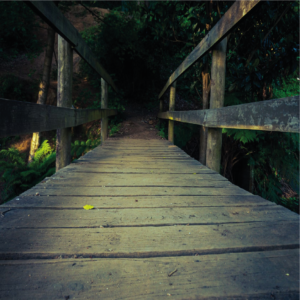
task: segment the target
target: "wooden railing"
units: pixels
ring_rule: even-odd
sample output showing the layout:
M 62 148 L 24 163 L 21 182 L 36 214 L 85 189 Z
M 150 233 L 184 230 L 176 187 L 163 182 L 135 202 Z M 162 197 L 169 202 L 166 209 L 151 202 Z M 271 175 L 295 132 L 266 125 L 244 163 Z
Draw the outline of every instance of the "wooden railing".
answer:
M 58 80 L 57 107 L 53 106 L 36 104 L 14 100 L 0 99 L 0 137 L 53 130 L 57 129 L 56 154 L 56 170 L 68 165 L 71 161 L 71 127 L 83 124 L 95 120 L 102 119 L 101 128 L 101 140 L 103 141 L 107 138 L 108 132 L 108 117 L 117 114 L 115 110 L 107 109 L 108 105 L 108 83 L 115 91 L 119 91 L 109 75 L 97 60 L 94 55 L 73 25 L 67 20 L 53 2 L 41 1 L 23 1 L 59 34 L 58 39 Z M 101 105 L 101 109 L 76 109 L 72 108 L 72 80 L 73 58 L 73 50 L 77 52 L 101 77 L 101 87 L 102 91 Z
M 170 77 L 158 97 L 160 100 L 158 118 L 169 119 L 168 134 L 169 141 L 174 142 L 174 121 L 189 123 L 199 125 L 204 129 L 199 132 L 207 131 L 207 136 L 206 157 L 202 158 L 201 162 L 217 172 L 220 172 L 222 137 L 222 128 L 228 128 L 258 130 L 289 132 L 300 132 L 299 125 L 299 96 L 258 102 L 227 107 L 223 107 L 224 103 L 225 85 L 226 51 L 227 41 L 226 37 L 241 19 L 247 15 L 260 1 L 236 1 L 225 14 L 191 53 L 186 58 Z M 211 88 L 210 109 L 190 111 L 175 111 L 175 102 L 176 80 L 203 56 L 210 50 L 212 50 Z M 170 88 L 170 98 L 169 111 L 162 112 L 163 106 L 162 97 L 169 86 Z M 200 147 L 204 147 L 203 143 Z

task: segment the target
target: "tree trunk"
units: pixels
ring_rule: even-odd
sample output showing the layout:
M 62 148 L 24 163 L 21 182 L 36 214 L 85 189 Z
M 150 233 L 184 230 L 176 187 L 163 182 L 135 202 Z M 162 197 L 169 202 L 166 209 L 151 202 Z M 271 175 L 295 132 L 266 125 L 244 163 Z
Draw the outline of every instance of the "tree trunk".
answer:
M 52 59 L 54 48 L 55 32 L 49 25 L 48 29 L 47 44 L 44 62 L 43 71 L 42 81 L 40 82 L 38 98 L 37 104 L 39 104 L 43 105 L 46 103 L 49 86 L 50 80 L 50 76 L 52 61 Z M 40 132 L 34 132 L 32 137 L 28 162 L 29 165 L 32 161 L 34 157 L 35 153 L 39 146 L 40 142 Z

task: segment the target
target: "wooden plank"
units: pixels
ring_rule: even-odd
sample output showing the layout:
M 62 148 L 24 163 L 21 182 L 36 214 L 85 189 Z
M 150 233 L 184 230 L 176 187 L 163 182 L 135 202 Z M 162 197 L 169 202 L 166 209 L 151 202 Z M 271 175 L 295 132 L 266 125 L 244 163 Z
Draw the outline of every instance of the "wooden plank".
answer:
M 216 109 L 187 111 L 165 112 L 157 114 L 159 118 L 168 119 L 181 122 L 216 128 L 231 128 L 238 129 L 261 130 L 269 131 L 290 132 L 299 133 L 299 96 L 257 102 L 226 107 Z
M 116 145 L 126 145 L 124 146 L 133 145 L 139 145 L 143 146 L 147 145 L 150 146 L 165 145 L 172 146 L 172 145 L 169 141 L 160 139 L 151 139 L 147 140 L 143 139 L 120 139 L 111 138 L 106 141 L 105 145 L 111 144 Z
M 76 176 L 68 178 L 59 178 L 62 176 L 59 176 L 52 180 L 45 180 L 34 187 L 37 189 L 58 188 L 69 187 L 92 187 L 96 188 L 105 186 L 106 187 L 154 187 L 210 187 L 226 187 L 230 186 L 230 182 L 226 179 L 219 178 L 209 179 L 197 179 L 195 178 L 191 180 L 181 179 L 172 180 L 172 174 L 167 177 L 169 178 L 156 178 L 158 174 L 145 174 L 147 178 L 145 178 L 139 174 L 110 174 L 110 176 L 102 173 L 100 178 L 99 174 L 87 174 L 77 173 Z M 95 179 L 95 175 L 99 176 Z
M 20 196 L 16 197 L 12 200 L 1 205 L 0 208 L 3 212 L 8 208 L 25 208 L 29 207 L 36 208 L 81 208 L 87 203 L 99 209 L 104 208 L 133 208 L 186 207 L 219 207 L 228 206 L 239 207 L 244 206 L 248 207 L 255 206 L 276 206 L 273 202 L 264 199 L 258 196 L 250 195 L 242 196 L 187 196 L 183 197 L 179 196 L 144 196 L 138 199 L 135 197 L 88 197 L 84 196 L 80 197 L 58 196 Z
M 173 73 L 169 78 L 167 82 L 157 98 L 160 99 L 166 91 L 169 86 L 176 80 L 195 63 L 212 48 L 215 44 L 223 39 L 245 15 L 253 9 L 260 1 L 254 0 L 249 1 L 236 1 L 228 10 L 224 15 L 218 22 L 209 32 L 205 37 L 185 59 L 177 69 Z
M 178 152 L 143 152 L 138 151 L 134 152 L 127 152 L 120 150 L 122 151 L 92 151 L 93 157 L 103 157 L 116 156 L 133 158 L 138 156 L 139 157 L 145 157 L 143 158 L 152 157 L 156 158 L 155 157 L 159 158 L 163 157 L 176 158 L 191 158 L 189 155 L 183 152 L 182 153 Z
M 85 174 L 73 172 L 64 173 L 64 177 L 60 174 L 43 180 L 39 185 L 43 188 L 53 184 L 81 186 L 97 186 L 101 185 L 110 186 L 135 186 L 148 185 L 171 186 L 198 186 L 210 184 L 210 182 L 229 182 L 226 178 L 218 174 L 179 174 L 175 176 L 171 174 L 145 174 L 142 176 L 139 174 L 93 174 L 89 173 Z
M 11 100 L 0 98 L 0 104 L 1 108 L 0 113 L 0 137 L 31 133 L 34 132 L 43 132 L 61 128 L 74 127 L 91 121 L 100 119 L 105 116 L 109 116 L 116 115 L 116 111 L 108 109 L 104 110 L 100 109 L 74 109 L 45 105 L 41 105 L 33 103 Z
M 230 253 L 235 252 L 247 252 L 265 250 L 274 250 L 299 247 L 299 221 L 275 222 L 257 222 L 226 224 L 185 226 L 181 225 L 173 226 L 158 226 L 99 228 L 46 228 L 34 229 L 30 228 L 8 229 L 1 229 L 0 240 L 0 259 L 6 259 L 53 258 L 59 255 L 69 258 L 75 255 L 87 257 L 112 257 L 129 258 L 161 256 L 178 256 L 182 255 Z M 82 216 L 88 219 L 91 212 L 82 210 Z M 51 224 L 56 223 L 52 220 L 48 220 Z M 14 225 L 18 226 L 21 220 Z M 32 217 L 26 215 L 26 219 Z M 65 221 L 66 227 L 69 222 Z M 35 225 L 31 223 L 31 227 Z
M 9 300 L 14 299 L 116 299 L 134 299 L 138 300 L 167 298 L 174 299 L 265 299 L 299 300 L 299 249 L 291 250 L 269 251 L 251 253 L 239 253 L 177 257 L 165 257 L 134 259 L 105 259 L 87 258 L 69 259 L 0 261 L 0 279 L 1 283 L 0 298 Z M 172 276 L 168 276 L 173 270 L 177 270 Z
M 117 92 L 117 88 L 110 76 L 102 66 L 89 48 L 84 40 L 79 33 L 75 28 L 70 22 L 55 5 L 52 1 L 25 1 L 26 4 L 37 14 L 50 26 L 70 43 L 72 44 L 74 49 L 79 55 L 83 59 L 103 78 L 104 78 L 107 83 L 111 85 L 113 89 Z
M 141 152 L 146 154 L 147 153 L 151 154 L 164 153 L 170 153 L 168 154 L 177 153 L 186 153 L 180 149 L 175 149 L 164 147 L 153 147 L 150 149 L 151 148 L 139 147 L 128 147 L 124 148 L 116 147 L 106 147 L 102 146 L 104 147 L 95 148 L 94 150 L 96 150 L 102 153 L 102 152 L 106 153 L 107 152 L 122 152 L 127 154 L 128 153 L 141 153 Z
M 100 226 L 108 227 L 156 226 L 193 225 L 203 225 L 260 222 L 270 222 L 299 221 L 299 215 L 295 213 L 291 213 L 288 209 L 275 205 L 273 206 L 243 207 L 203 207 L 181 208 L 172 207 L 168 208 L 132 208 L 128 209 L 124 208 L 114 209 L 94 209 L 90 211 L 85 211 L 82 206 L 81 209 L 36 209 L 32 208 L 24 209 L 13 209 L 5 213 L 0 226 L 1 229 L 10 228 L 88 228 L 100 228 Z
M 41 189 L 40 186 L 35 188 L 35 187 L 25 192 L 20 195 L 36 195 L 36 193 L 45 196 L 49 195 L 66 196 L 138 196 L 157 196 L 174 195 L 181 196 L 192 195 L 196 196 L 201 195 L 206 195 L 210 196 L 219 195 L 250 195 L 252 194 L 238 187 L 233 186 L 228 183 L 220 183 L 216 182 L 207 186 L 209 187 L 164 187 L 144 187 L 146 186 L 134 187 L 132 186 L 126 187 L 66 187 L 62 188 L 58 187 L 57 188 L 53 187 L 54 188 Z
M 113 164 L 119 163 L 123 165 L 132 166 L 138 166 L 142 167 L 148 165 L 148 167 L 151 166 L 157 166 L 175 168 L 189 166 L 197 166 L 201 167 L 202 165 L 195 160 L 184 159 L 163 158 L 157 159 L 159 158 L 151 158 L 145 159 L 137 157 L 135 160 L 128 158 L 118 158 L 117 156 L 115 157 L 99 159 L 101 158 L 95 159 L 92 158 L 94 157 L 90 157 L 82 158 L 78 159 L 77 162 L 94 162 L 98 164 L 106 164 L 115 163 Z
M 116 173 L 121 174 L 125 173 L 138 174 L 188 174 L 217 174 L 216 172 L 209 169 L 204 169 L 200 166 L 201 167 L 195 166 L 190 166 L 189 168 L 185 168 L 177 167 L 171 168 L 167 166 L 163 167 L 152 165 L 147 168 L 143 165 L 135 166 L 131 165 L 131 167 L 127 165 L 123 165 L 118 163 L 112 164 L 99 164 L 92 162 L 94 163 L 80 163 L 72 164 L 62 170 L 67 172 L 72 171 L 70 172 L 87 173 L 85 174 L 92 173 Z

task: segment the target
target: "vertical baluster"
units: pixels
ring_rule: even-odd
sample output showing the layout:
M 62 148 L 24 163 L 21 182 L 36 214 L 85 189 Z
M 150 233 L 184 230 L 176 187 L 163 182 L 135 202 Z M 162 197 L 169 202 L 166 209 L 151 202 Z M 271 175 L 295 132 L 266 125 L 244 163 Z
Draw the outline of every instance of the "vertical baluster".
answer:
M 101 80 L 101 109 L 107 109 L 108 107 L 108 87 L 107 83 L 102 77 Z M 102 143 L 107 139 L 108 135 L 108 117 L 104 117 L 101 121 L 101 143 Z
M 73 51 L 70 44 L 59 35 L 58 36 L 58 70 L 57 93 L 57 106 L 71 108 L 72 106 L 72 83 L 73 61 Z M 61 129 L 57 129 L 56 150 L 56 171 L 70 164 L 71 160 L 71 128 L 63 128 Z
M 221 42 L 216 45 L 213 51 L 212 57 L 211 78 L 211 90 L 210 105 L 210 109 L 213 109 L 223 107 L 224 103 L 225 85 L 226 56 L 227 38 L 224 38 Z M 211 169 L 219 173 L 220 173 L 221 154 L 222 142 L 222 129 L 218 128 L 208 128 L 207 144 L 206 161 L 206 165 Z
M 171 85 L 170 90 L 170 94 L 169 107 L 169 111 L 175 111 L 175 105 L 176 87 L 176 81 Z M 174 144 L 174 122 L 173 120 L 169 120 L 168 131 L 168 140 Z

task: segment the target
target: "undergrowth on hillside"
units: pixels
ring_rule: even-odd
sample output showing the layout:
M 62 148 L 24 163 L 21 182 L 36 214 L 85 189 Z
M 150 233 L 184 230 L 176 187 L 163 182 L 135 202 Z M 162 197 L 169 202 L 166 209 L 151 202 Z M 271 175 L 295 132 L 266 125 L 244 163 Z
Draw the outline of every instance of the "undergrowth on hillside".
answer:
M 50 147 L 48 140 L 45 140 L 36 152 L 32 163 L 28 165 L 26 162 L 26 154 L 23 154 L 15 148 L 2 149 L 0 152 L 0 173 L 4 172 L 0 181 L 4 186 L 1 196 L 2 202 L 6 202 L 34 186 L 47 177 L 52 176 L 55 172 L 55 168 L 56 154 L 53 148 Z M 75 160 L 100 144 L 100 139 L 92 141 L 90 139 L 85 142 L 83 141 L 75 141 L 71 147 L 71 152 L 72 160 Z

